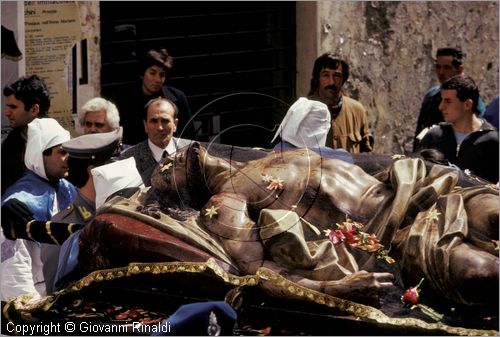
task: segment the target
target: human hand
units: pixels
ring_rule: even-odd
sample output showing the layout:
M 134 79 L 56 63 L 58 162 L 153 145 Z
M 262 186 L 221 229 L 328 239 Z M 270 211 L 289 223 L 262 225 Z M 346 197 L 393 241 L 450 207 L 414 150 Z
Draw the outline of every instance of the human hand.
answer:
M 34 219 L 33 214 L 25 204 L 17 199 L 13 198 L 14 199 L 10 199 L 4 203 L 1 208 L 1 224 L 4 234 L 7 239 L 14 240 L 18 238 L 23 238 L 25 237 L 21 234 L 26 232 L 26 224 L 30 221 Z

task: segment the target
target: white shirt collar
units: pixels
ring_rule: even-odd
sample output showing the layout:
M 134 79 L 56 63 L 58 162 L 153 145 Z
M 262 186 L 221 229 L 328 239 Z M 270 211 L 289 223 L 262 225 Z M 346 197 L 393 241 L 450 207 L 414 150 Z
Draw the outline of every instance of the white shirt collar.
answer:
M 174 137 L 172 137 L 166 147 L 164 148 L 163 149 L 157 146 L 148 139 L 148 145 L 152 152 L 155 161 L 159 162 L 161 160 L 164 151 L 167 151 L 168 155 L 173 155 L 176 151 L 176 147 Z

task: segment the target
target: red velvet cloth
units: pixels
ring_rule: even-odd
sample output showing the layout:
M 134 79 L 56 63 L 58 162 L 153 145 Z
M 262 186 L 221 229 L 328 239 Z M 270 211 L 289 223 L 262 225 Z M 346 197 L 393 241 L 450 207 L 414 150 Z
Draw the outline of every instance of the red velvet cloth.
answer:
M 213 256 L 175 237 L 134 218 L 119 214 L 111 213 L 105 213 L 96 216 L 92 223 L 86 226 L 83 230 L 80 237 L 80 247 L 79 264 L 85 270 L 90 271 L 124 266 L 132 262 L 167 262 L 171 261 L 204 262 Z M 218 260 L 223 269 L 228 270 L 228 265 Z

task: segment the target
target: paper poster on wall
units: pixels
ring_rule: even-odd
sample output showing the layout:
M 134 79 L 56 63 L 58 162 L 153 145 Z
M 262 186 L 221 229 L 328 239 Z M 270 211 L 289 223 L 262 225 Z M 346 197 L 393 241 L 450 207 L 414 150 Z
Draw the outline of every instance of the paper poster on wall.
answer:
M 63 127 L 68 129 L 72 128 L 72 100 L 70 84 L 73 75 L 71 71 L 71 56 L 72 48 L 81 38 L 81 29 L 78 3 L 72 2 L 56 1 L 52 2 L 44 1 L 26 1 L 25 6 L 25 41 L 26 75 L 37 74 L 47 83 L 51 94 L 51 106 L 48 114 L 59 121 Z

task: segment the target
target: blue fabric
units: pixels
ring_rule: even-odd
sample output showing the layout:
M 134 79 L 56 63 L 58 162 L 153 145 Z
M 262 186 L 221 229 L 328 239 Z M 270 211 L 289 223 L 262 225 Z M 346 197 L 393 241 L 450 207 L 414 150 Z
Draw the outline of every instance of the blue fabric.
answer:
M 317 148 L 309 148 L 309 150 L 314 151 L 322 157 L 327 158 L 332 158 L 342 160 L 354 164 L 352 156 L 347 150 L 343 149 L 333 149 L 329 147 L 324 146 Z M 298 149 L 294 145 L 289 143 L 285 141 L 280 141 L 282 142 L 277 143 L 273 150 L 283 150 Z
M 237 315 L 233 308 L 225 302 L 219 301 L 201 302 L 183 305 L 171 316 L 160 324 L 158 331 L 151 335 L 155 336 L 182 335 L 200 336 L 215 335 L 228 336 L 234 334 L 234 327 L 237 319 Z
M 439 93 L 440 91 L 440 85 L 436 85 L 438 86 L 431 87 L 426 93 L 424 97 L 424 100 L 428 100 L 433 96 Z
M 14 198 L 24 203 L 33 213 L 33 218 L 36 220 L 45 221 L 50 220 L 53 215 L 52 211 L 56 194 L 59 210 L 64 209 L 70 204 L 77 193 L 76 189 L 72 184 L 62 178 L 56 184 L 50 184 L 47 180 L 40 177 L 30 170 L 26 170 L 23 176 L 16 182 L 8 188 L 2 198 L 1 205 L 7 201 Z M 2 256 L 2 262 L 15 255 L 14 246 L 15 241 L 10 240 L 6 240 L 1 244 Z
M 79 248 L 79 237 L 82 230 L 78 230 L 65 240 L 60 249 L 58 265 L 56 275 L 55 275 L 53 288 L 57 290 L 61 289 L 65 284 L 65 277 L 67 276 L 76 269 L 78 264 Z
M 2 205 L 9 199 L 15 198 L 24 203 L 34 214 L 33 216 L 35 220 L 45 221 L 50 220 L 53 215 L 52 211 L 56 194 L 59 211 L 65 208 L 70 204 L 77 193 L 76 188 L 65 179 L 60 179 L 56 184 L 51 184 L 46 180 L 40 177 L 28 169 L 23 176 L 18 181 L 8 188 L 2 198 Z
M 498 130 L 499 126 L 499 96 L 496 97 L 496 98 L 492 100 L 486 109 L 486 110 L 483 117 Z

